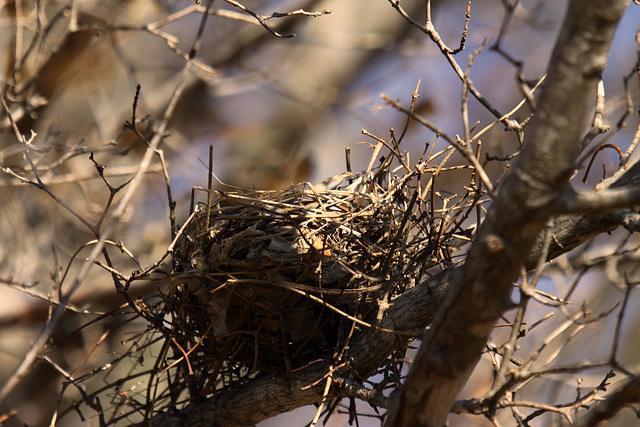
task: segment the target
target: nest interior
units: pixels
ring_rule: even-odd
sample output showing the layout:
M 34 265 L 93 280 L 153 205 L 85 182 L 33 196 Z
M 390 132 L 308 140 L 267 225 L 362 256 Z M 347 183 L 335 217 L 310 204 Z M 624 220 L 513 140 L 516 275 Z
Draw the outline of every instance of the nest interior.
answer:
M 190 349 L 189 365 L 181 364 L 183 371 L 189 370 L 190 394 L 206 395 L 220 388 L 241 382 L 260 372 L 286 372 L 319 359 L 329 360 L 345 345 L 354 332 L 384 315 L 385 303 L 414 285 L 427 270 L 437 264 L 434 254 L 444 252 L 444 234 L 432 232 L 433 224 L 427 217 L 432 213 L 421 195 L 415 173 L 399 177 L 383 167 L 358 175 L 346 173 L 333 182 L 315 186 L 305 184 L 278 191 L 231 190 L 211 192 L 210 201 L 199 205 L 182 228 L 174 256 L 174 274 L 164 296 L 165 313 L 169 314 L 175 359 Z

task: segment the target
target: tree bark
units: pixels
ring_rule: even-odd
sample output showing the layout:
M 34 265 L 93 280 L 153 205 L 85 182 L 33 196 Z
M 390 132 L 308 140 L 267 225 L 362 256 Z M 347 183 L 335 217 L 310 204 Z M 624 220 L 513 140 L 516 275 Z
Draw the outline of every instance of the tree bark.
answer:
M 596 87 L 607 62 L 608 53 L 618 22 L 627 6 L 625 0 L 571 0 L 548 67 L 547 78 L 541 93 L 533 121 L 527 130 L 525 144 L 515 170 L 506 178 L 483 223 L 479 230 L 461 273 L 456 276 L 450 292 L 424 339 L 411 371 L 387 418 L 387 426 L 425 426 L 438 427 L 443 426 L 457 394 L 465 383 L 480 357 L 484 345 L 499 315 L 512 306 L 511 298 L 512 286 L 546 221 L 561 209 L 563 199 L 574 195 L 569 180 L 576 167 L 580 141 L 595 98 Z

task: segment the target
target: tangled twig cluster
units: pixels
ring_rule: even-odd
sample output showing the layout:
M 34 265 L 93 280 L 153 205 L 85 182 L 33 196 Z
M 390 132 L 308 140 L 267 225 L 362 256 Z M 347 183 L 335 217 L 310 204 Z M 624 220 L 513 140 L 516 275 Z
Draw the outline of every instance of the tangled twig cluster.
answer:
M 287 373 L 319 360 L 328 361 L 340 358 L 354 333 L 363 328 L 376 328 L 392 298 L 411 288 L 433 270 L 450 265 L 450 240 L 466 211 L 447 208 L 445 218 L 433 205 L 435 193 L 425 192 L 420 179 L 427 166 L 406 170 L 401 166 L 393 167 L 394 153 L 381 157 L 379 167 L 371 167 L 381 147 L 380 143 L 368 170 L 359 174 L 347 172 L 316 186 L 306 183 L 282 190 L 264 191 L 233 189 L 228 191 L 209 190 L 209 202 L 199 204 L 182 227 L 174 257 L 173 271 L 166 280 L 159 312 L 171 325 L 164 330 L 167 351 L 165 364 L 177 367 L 170 386 L 174 395 L 188 388 L 190 399 L 209 395 L 222 388 L 236 386 L 261 373 Z M 402 331 L 387 331 L 403 335 Z

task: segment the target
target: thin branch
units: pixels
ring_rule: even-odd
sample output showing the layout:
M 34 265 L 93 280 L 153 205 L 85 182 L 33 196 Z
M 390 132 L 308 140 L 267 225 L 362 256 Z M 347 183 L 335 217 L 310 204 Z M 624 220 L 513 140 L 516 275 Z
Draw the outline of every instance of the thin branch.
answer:
M 436 44 L 452 67 L 459 78 L 464 81 L 464 72 L 453 56 L 454 52 L 459 52 L 459 50 L 455 50 L 448 47 L 442 40 L 439 34 L 435 29 L 430 19 L 429 13 L 426 23 L 423 25 L 411 18 L 401 6 L 399 0 L 389 0 L 392 7 L 397 10 L 399 14 L 413 26 L 421 30 Z M 469 84 L 469 89 L 470 93 L 489 111 L 497 118 L 502 118 L 501 121 L 508 129 L 519 129 L 518 123 L 514 120 L 503 118 L 503 115 L 477 90 L 473 84 Z M 465 28 L 464 35 L 469 20 L 465 18 Z M 462 37 L 460 46 L 464 47 L 464 39 Z M 470 5 L 468 5 L 468 14 Z
M 618 412 L 631 404 L 640 401 L 640 377 L 634 377 L 621 387 L 610 395 L 585 416 L 578 420 L 573 426 L 578 427 L 593 427 L 603 425 L 608 420 L 614 417 Z
M 489 193 L 493 193 L 494 185 L 490 179 L 471 148 L 462 144 L 459 140 L 453 138 L 439 128 L 424 117 L 405 107 L 401 102 L 393 100 L 382 93 L 381 98 L 391 105 L 399 111 L 411 116 L 415 120 L 429 129 L 438 135 L 442 137 L 460 152 L 474 168 L 474 169 L 479 176 Z

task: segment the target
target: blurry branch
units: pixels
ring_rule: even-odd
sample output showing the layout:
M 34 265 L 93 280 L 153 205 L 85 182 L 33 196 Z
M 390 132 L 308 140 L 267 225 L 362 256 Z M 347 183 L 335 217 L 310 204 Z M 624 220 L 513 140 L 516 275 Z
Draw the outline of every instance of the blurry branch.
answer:
M 100 221 L 106 218 L 104 230 L 100 230 L 100 226 L 94 226 L 87 220 L 76 213 L 76 217 L 96 235 L 97 240 L 89 256 L 65 293 L 61 297 L 58 305 L 40 334 L 17 368 L 0 390 L 0 402 L 2 402 L 29 371 L 32 365 L 43 352 L 46 344 L 66 309 L 73 295 L 81 285 L 87 276 L 90 269 L 96 262 L 100 254 L 104 254 L 109 264 L 109 258 L 104 248 L 116 227 L 123 217 L 133 197 L 150 167 L 153 157 L 158 155 L 160 144 L 166 136 L 166 130 L 181 94 L 185 87 L 192 67 L 192 61 L 187 61 L 184 66 L 179 80 L 166 108 L 162 119 L 154 131 L 154 135 L 136 172 L 128 183 L 123 196 L 111 214 L 107 217 L 107 207 Z M 64 206 L 72 213 L 76 212 L 56 196 L 40 181 L 35 166 L 30 162 L 34 174 L 38 182 L 33 184 L 44 191 Z M 192 50 L 197 51 L 205 25 L 201 25 L 197 35 L 192 46 Z M 14 129 L 20 142 L 28 145 L 27 141 L 18 131 L 14 123 Z M 123 290 L 118 278 L 114 276 L 115 287 L 119 293 Z M 134 311 L 141 311 L 129 297 L 128 302 Z M 7 114 L 11 118 L 11 114 L 3 99 L 3 105 Z M 206 20 L 207 14 L 203 14 L 203 20 Z M 126 292 L 121 293 L 127 298 Z M 25 154 L 29 159 L 27 150 Z
M 177 47 L 178 39 L 172 35 L 160 30 L 160 28 L 165 26 L 192 13 L 205 13 L 213 15 L 260 25 L 273 35 L 282 38 L 290 38 L 295 36 L 295 34 L 284 35 L 275 30 L 266 23 L 266 21 L 275 18 L 280 18 L 298 16 L 318 17 L 324 15 L 330 14 L 330 11 L 310 12 L 301 9 L 296 11 L 281 13 L 276 12 L 271 15 L 266 16 L 262 16 L 238 2 L 231 0 L 224 0 L 228 3 L 244 12 L 244 14 L 222 9 L 214 9 L 206 8 L 198 4 L 191 5 L 179 11 L 156 22 L 147 24 L 135 29 L 148 31 L 153 34 L 165 40 L 168 47 L 185 60 L 191 59 L 197 67 L 202 69 L 213 75 L 215 72 L 213 68 L 197 60 L 194 60 L 192 54 L 186 54 Z M 120 30 L 129 30 L 134 28 L 121 27 Z
M 250 15 L 256 19 L 260 25 L 261 25 L 268 31 L 276 37 L 289 38 L 294 37 L 296 34 L 283 35 L 273 29 L 267 25 L 266 21 L 273 18 L 279 18 L 299 15 L 316 17 L 332 13 L 332 12 L 324 10 L 320 12 L 309 12 L 301 10 L 285 13 L 281 13 L 275 12 L 268 16 L 261 16 L 246 7 L 240 3 L 233 0 L 223 0 L 226 2 Z
M 133 30 L 146 31 L 159 37 L 164 39 L 170 49 L 186 60 L 192 60 L 193 64 L 199 68 L 213 75 L 215 72 L 213 68 L 193 58 L 193 52 L 185 53 L 177 47 L 179 40 L 175 36 L 159 29 L 192 13 L 208 14 L 260 25 L 276 37 L 285 38 L 290 38 L 295 36 L 295 34 L 284 35 L 275 30 L 265 22 L 271 19 L 299 16 L 316 17 L 332 13 L 329 11 L 309 12 L 301 9 L 296 11 L 280 13 L 276 12 L 270 15 L 262 16 L 238 2 L 231 0 L 223 0 L 226 2 L 243 11 L 244 14 L 222 9 L 211 9 L 209 5 L 207 8 L 198 4 L 193 4 L 162 19 L 142 26 L 134 27 L 128 27 L 126 26 L 107 28 L 113 31 L 129 31 Z M 101 28 L 105 25 L 91 25 L 79 27 L 82 29 L 108 29 L 106 28 Z M 248 15 L 253 18 L 245 16 Z
M 510 295 L 515 281 L 544 224 L 555 211 L 554 207 L 567 192 L 577 157 L 582 130 L 594 99 L 597 84 L 606 64 L 609 48 L 619 20 L 626 7 L 625 0 L 613 2 L 599 0 L 586 3 L 574 0 L 570 4 L 551 60 L 534 119 L 527 133 L 527 140 L 516 168 L 505 180 L 480 229 L 460 274 L 456 276 L 446 301 L 424 338 L 412 369 L 389 412 L 386 425 L 400 426 L 411 425 L 439 426 L 444 423 L 457 394 L 473 370 L 497 318 L 512 305 Z
M 207 9 L 199 4 L 193 4 L 154 23 L 146 25 L 147 29 L 155 29 L 166 25 L 191 13 L 208 13 L 209 15 L 222 17 L 262 26 L 273 35 L 286 38 L 294 37 L 294 34 L 284 36 L 278 33 L 266 24 L 266 21 L 270 19 L 297 16 L 301 16 L 318 17 L 332 13 L 326 10 L 315 12 L 310 12 L 300 9 L 295 11 L 280 13 L 282 12 L 275 12 L 270 15 L 261 16 L 255 12 L 238 2 L 230 0 L 223 0 L 245 13 L 241 13 L 223 9 Z
M 213 1 L 209 0 L 206 7 L 199 6 L 189 7 L 161 21 L 139 27 L 115 26 L 98 18 L 82 16 L 89 23 L 78 23 L 80 12 L 76 2 L 72 2 L 72 6 L 60 9 L 42 27 L 40 2 L 36 2 L 37 28 L 26 50 L 22 51 L 22 34 L 23 22 L 16 22 L 15 59 L 12 67 L 14 80 L 8 87 L 13 91 L 2 96 L 2 106 L 7 117 L 7 125 L 12 127 L 28 165 L 27 171 L 34 179 L 22 175 L 9 167 L 2 167 L 0 171 L 18 183 L 33 185 L 46 193 L 93 233 L 96 239 L 79 248 L 75 255 L 84 247 L 92 247 L 92 251 L 70 285 L 63 290 L 63 286 L 66 276 L 56 285 L 59 291 L 58 302 L 53 302 L 48 297 L 52 310 L 43 329 L 19 365 L 0 390 L 0 402 L 4 400 L 28 373 L 36 360 L 44 354 L 47 344 L 65 311 L 78 309 L 69 302 L 83 283 L 93 265 L 98 265 L 111 273 L 116 289 L 125 299 L 133 311 L 144 317 L 144 313 L 126 293 L 122 281 L 127 279 L 112 266 L 106 246 L 112 243 L 109 239 L 124 216 L 147 173 L 162 171 L 165 179 L 173 234 L 175 226 L 174 203 L 171 195 L 168 174 L 160 145 L 167 135 L 167 128 L 182 94 L 188 82 L 194 66 L 215 75 L 214 69 L 194 58 L 198 51 Z M 148 147 L 137 168 L 129 173 L 131 179 L 121 186 L 114 187 L 107 181 L 108 177 L 127 173 L 123 170 L 105 174 L 104 166 L 94 161 L 98 174 L 110 191 L 109 199 L 104 208 L 98 221 L 94 225 L 48 187 L 55 183 L 64 182 L 70 178 L 60 177 L 46 181 L 42 179 L 39 171 L 30 154 L 36 134 L 29 139 L 21 134 L 16 121 L 17 116 L 23 116 L 26 110 L 47 104 L 43 102 L 26 106 L 20 105 L 12 111 L 6 103 L 30 102 L 38 97 L 32 95 L 25 99 L 27 89 L 31 88 L 47 65 L 47 61 L 37 61 L 38 67 L 26 81 L 20 81 L 27 59 L 34 53 L 41 54 L 35 46 L 46 44 L 55 24 L 67 15 L 71 17 L 68 30 L 63 41 L 79 33 L 88 33 L 81 39 L 86 43 L 95 31 L 146 31 L 164 39 L 169 47 L 185 60 L 181 74 L 166 106 L 162 117 L 153 130 L 153 135 L 148 142 L 135 128 L 135 104 L 131 128 L 143 140 L 147 142 Z M 188 54 L 177 48 L 177 38 L 158 29 L 192 12 L 201 13 L 202 19 Z M 249 14 L 274 35 L 281 36 L 267 25 L 266 21 L 275 18 L 294 16 L 320 16 L 330 12 L 308 12 L 301 10 L 285 13 L 278 13 L 265 17 L 256 14 L 239 3 L 229 1 L 229 3 Z M 71 156 L 87 152 L 81 148 L 62 155 L 64 161 Z M 121 189 L 124 193 L 118 203 L 114 204 L 115 196 Z M 220 16 L 230 16 L 232 12 L 220 10 Z M 152 165 L 153 157 L 159 158 L 160 166 Z M 97 259 L 102 254 L 105 259 L 104 263 Z M 72 180 L 84 179 L 75 174 Z M 119 248 L 130 255 L 124 247 Z M 19 19 L 22 13 L 16 13 Z
M 193 4 L 159 20 L 141 25 L 115 25 L 100 18 L 80 11 L 76 1 L 70 6 L 61 8 L 45 21 L 40 18 L 43 13 L 41 3 L 36 1 L 36 30 L 23 52 L 21 33 L 16 34 L 13 74 L 14 86 L 8 85 L 10 89 L 9 98 L 12 102 L 21 102 L 14 109 L 13 113 L 16 121 L 22 120 L 26 112 L 45 106 L 51 90 L 57 89 L 60 67 L 68 67 L 67 63 L 75 58 L 61 58 L 70 53 L 64 50 L 64 45 L 68 43 L 74 55 L 88 47 L 92 39 L 102 33 L 131 32 L 146 32 L 163 40 L 169 49 L 186 61 L 191 61 L 194 66 L 208 74 L 215 75 L 215 68 L 195 58 L 194 52 L 186 52 L 178 47 L 179 41 L 178 37 L 161 29 L 193 13 L 206 14 L 245 22 L 262 26 L 275 36 L 287 38 L 295 36 L 281 34 L 266 23 L 268 20 L 300 16 L 316 17 L 332 13 L 327 11 L 310 12 L 302 9 L 289 12 L 275 12 L 270 15 L 262 16 L 238 2 L 229 0 L 229 4 L 240 9 L 243 13 L 222 9 L 213 9 L 197 4 Z M 54 43 L 50 39 L 59 23 L 68 15 L 70 19 L 67 32 L 59 43 Z M 26 72 L 25 64 L 33 55 L 38 55 L 35 70 Z M 42 47 L 48 44 L 57 44 L 45 60 L 41 60 Z M 21 32 L 25 23 L 16 22 L 16 31 Z M 39 94 L 27 92 L 34 85 L 38 87 Z M 0 127 L 7 127 L 9 122 L 0 122 Z M 116 41 L 112 40 L 113 47 L 117 50 Z
M 79 220 L 83 225 L 87 226 L 90 230 L 95 231 L 94 226 L 68 204 L 51 191 L 42 181 L 39 173 L 29 152 L 29 148 L 37 135 L 32 131 L 30 139 L 28 139 L 23 135 L 20 132 L 10 110 L 3 97 L 0 100 L 6 114 L 10 121 L 14 133 L 20 145 L 24 147 L 24 156 L 28 163 L 34 176 L 35 181 L 29 179 L 18 174 L 9 168 L 5 167 L 0 167 L 0 171 L 18 180 L 23 183 L 30 184 L 46 193 L 66 210 Z M 0 401 L 2 400 L 0 394 Z
M 36 298 L 48 304 L 59 305 L 56 301 L 51 301 L 51 296 L 35 288 L 36 284 L 29 284 L 17 282 L 10 278 L 0 278 L 0 282 L 4 285 L 18 290 L 26 294 Z M 87 314 L 89 311 L 73 304 L 67 304 L 67 310 L 73 311 L 79 313 L 83 313 Z M 11 323 L 6 315 L 1 318 L 0 323 Z M 22 315 L 14 316 L 12 320 L 18 321 L 22 317 L 32 317 L 30 316 L 25 316 L 23 312 Z
M 597 212 L 602 213 L 616 209 L 625 208 L 638 208 L 640 204 L 640 188 L 625 188 L 611 189 L 598 192 L 582 193 L 577 193 L 573 191 L 567 192 L 563 198 L 559 200 L 556 206 L 557 211 L 562 213 L 575 212 Z
M 90 172 L 74 172 L 66 174 L 57 174 L 48 179 L 43 178 L 43 182 L 46 186 L 50 186 L 91 180 L 95 180 L 97 178 L 95 172 Z M 103 176 L 106 178 L 113 178 L 126 176 L 130 176 L 136 172 L 137 167 L 131 166 L 123 166 L 121 167 L 114 167 L 104 171 Z M 12 180 L 10 181 L 0 182 L 0 187 L 11 187 L 29 185 L 29 182 Z M 151 165 L 147 171 L 147 173 L 158 173 L 163 171 L 160 165 Z
M 509 25 L 517 10 L 523 11 L 520 0 L 513 2 L 501 2 L 505 11 L 498 35 L 495 41 L 489 49 L 496 52 L 515 67 L 516 73 L 516 79 L 518 87 L 531 107 L 535 112 L 536 104 L 533 96 L 532 83 L 524 76 L 524 61 L 515 58 L 503 49 L 501 45 L 508 32 Z

